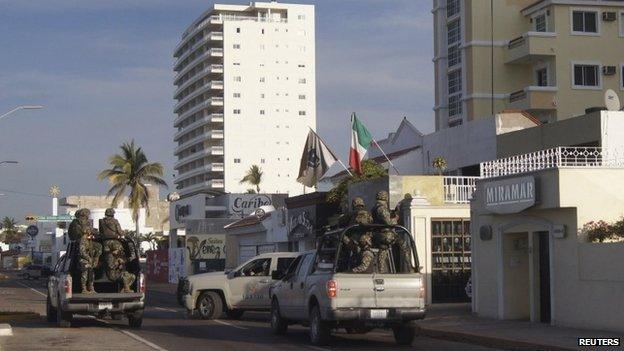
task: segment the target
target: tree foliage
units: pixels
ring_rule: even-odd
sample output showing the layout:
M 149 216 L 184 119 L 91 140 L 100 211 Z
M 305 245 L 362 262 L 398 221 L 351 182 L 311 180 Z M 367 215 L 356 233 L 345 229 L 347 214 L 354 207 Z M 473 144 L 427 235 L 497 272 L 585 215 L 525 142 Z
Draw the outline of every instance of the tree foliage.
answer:
M 349 185 L 383 177 L 388 175 L 388 172 L 380 165 L 373 160 L 364 160 L 362 163 L 362 174 L 358 175 L 354 173 L 353 177 L 349 176 L 344 178 L 331 190 L 329 192 L 327 196 L 327 201 L 331 203 L 341 203 L 347 196 L 348 189 Z
M 433 160 L 432 165 L 438 171 L 438 175 L 442 175 L 444 171 L 447 167 L 447 162 L 445 158 L 440 156 L 438 157 L 437 157 Z
M 263 172 L 259 166 L 257 165 L 252 165 L 243 178 L 241 179 L 240 184 L 247 183 L 253 186 L 255 186 L 255 189 L 256 193 L 260 193 L 260 188 L 259 186 L 262 181 Z M 248 191 L 249 193 L 249 188 Z
M 3 234 L 3 243 L 10 244 L 19 243 L 23 240 L 24 233 L 19 232 L 18 227 L 17 228 L 18 222 L 14 218 L 10 217 L 4 217 L 2 220 L 2 227 L 4 231 Z

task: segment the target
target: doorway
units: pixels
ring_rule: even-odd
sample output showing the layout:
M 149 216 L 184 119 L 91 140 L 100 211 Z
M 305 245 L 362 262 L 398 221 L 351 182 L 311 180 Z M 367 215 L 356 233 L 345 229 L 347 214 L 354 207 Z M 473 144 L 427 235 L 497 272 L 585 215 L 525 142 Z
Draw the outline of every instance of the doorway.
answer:
M 538 251 L 537 255 L 538 265 L 538 278 L 539 290 L 538 294 L 539 298 L 539 321 L 543 323 L 551 323 L 551 300 L 550 277 L 550 238 L 548 232 L 537 232 L 538 240 Z

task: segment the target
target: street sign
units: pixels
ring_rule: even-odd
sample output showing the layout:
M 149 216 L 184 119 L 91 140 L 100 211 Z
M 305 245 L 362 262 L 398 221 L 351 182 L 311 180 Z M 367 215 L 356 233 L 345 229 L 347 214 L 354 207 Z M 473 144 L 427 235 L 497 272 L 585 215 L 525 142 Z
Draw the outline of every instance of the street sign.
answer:
M 49 216 L 38 216 L 36 220 L 39 222 L 54 222 L 71 221 L 73 220 L 73 216 L 68 214 L 63 214 L 65 215 Z
M 38 227 L 34 225 L 31 225 L 27 227 L 26 232 L 31 238 L 33 238 L 37 235 L 39 231 Z

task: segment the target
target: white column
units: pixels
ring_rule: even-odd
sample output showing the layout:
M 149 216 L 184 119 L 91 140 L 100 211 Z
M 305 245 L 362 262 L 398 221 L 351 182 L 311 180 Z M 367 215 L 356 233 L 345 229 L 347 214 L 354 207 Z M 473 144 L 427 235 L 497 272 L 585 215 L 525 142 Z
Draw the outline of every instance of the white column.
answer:
M 63 239 L 64 233 L 63 229 L 59 228 L 55 225 L 55 232 L 54 239 L 52 247 L 51 262 L 54 267 L 59 257 L 61 252 L 64 251 Z M 52 216 L 58 216 L 58 198 L 53 196 L 52 201 Z

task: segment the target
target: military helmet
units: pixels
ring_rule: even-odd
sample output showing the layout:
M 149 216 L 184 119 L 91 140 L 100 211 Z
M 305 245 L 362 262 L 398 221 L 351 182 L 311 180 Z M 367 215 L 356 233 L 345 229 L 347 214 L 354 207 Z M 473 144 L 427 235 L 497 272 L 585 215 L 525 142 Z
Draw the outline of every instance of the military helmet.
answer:
M 115 210 L 112 208 L 107 208 L 105 211 L 105 216 L 113 217 L 115 214 Z
M 360 197 L 356 197 L 352 200 L 352 204 L 353 208 L 360 207 L 365 207 L 365 203 L 364 200 Z
M 379 191 L 376 196 L 376 199 L 382 201 L 388 201 L 388 192 L 386 191 Z
M 367 233 L 362 234 L 358 240 L 359 244 L 362 246 L 372 246 L 372 241 L 373 237 L 371 233 L 369 232 L 365 232 Z

